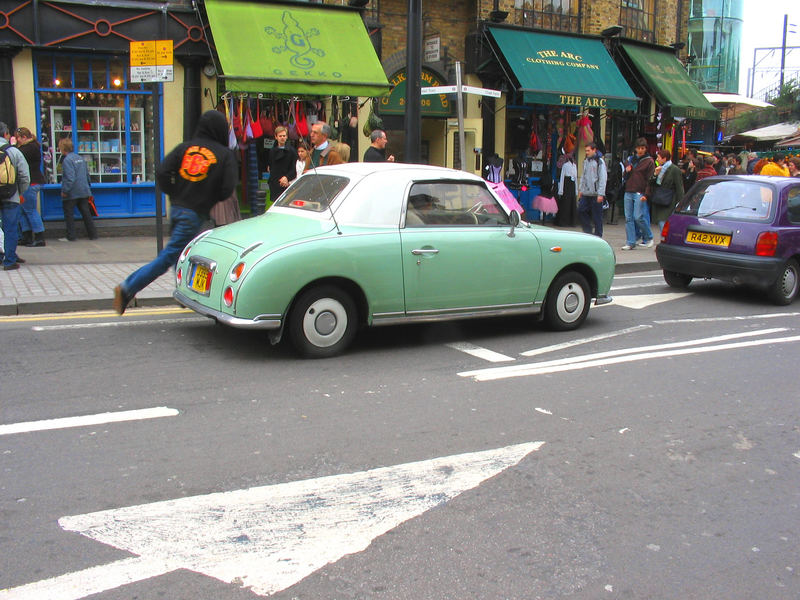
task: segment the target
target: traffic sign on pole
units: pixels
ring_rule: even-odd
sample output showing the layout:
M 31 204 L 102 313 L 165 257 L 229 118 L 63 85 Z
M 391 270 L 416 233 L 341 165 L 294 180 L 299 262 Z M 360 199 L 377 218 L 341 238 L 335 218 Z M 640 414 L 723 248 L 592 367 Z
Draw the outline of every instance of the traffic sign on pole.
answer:
M 495 90 L 465 85 L 462 85 L 460 90 L 464 93 L 468 93 L 499 98 L 501 94 L 500 90 Z M 445 86 L 421 87 L 421 95 L 431 95 L 453 93 L 455 93 L 459 90 L 457 85 Z

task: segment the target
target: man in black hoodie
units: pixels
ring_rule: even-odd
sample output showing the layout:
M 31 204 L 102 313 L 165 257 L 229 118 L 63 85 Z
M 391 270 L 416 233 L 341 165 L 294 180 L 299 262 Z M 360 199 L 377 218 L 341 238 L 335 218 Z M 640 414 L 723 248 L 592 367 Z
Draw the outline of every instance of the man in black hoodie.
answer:
M 182 143 L 169 153 L 159 165 L 156 174 L 161 189 L 169 195 L 171 203 L 170 218 L 172 230 L 170 240 L 154 260 L 135 271 L 114 289 L 113 309 L 121 316 L 135 295 L 176 264 L 177 259 L 183 249 L 199 232 L 213 205 L 229 197 L 233 192 L 237 179 L 237 169 L 235 157 L 227 146 L 229 135 L 228 124 L 223 114 L 215 110 L 209 110 L 201 116 L 197 129 L 192 139 Z

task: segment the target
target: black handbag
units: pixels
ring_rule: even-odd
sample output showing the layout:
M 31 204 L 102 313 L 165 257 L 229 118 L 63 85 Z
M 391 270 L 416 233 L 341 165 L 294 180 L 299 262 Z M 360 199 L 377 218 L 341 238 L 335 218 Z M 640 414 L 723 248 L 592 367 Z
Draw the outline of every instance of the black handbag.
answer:
M 661 206 L 667 206 L 671 205 L 673 200 L 674 190 L 663 186 L 657 186 L 655 191 L 652 197 L 653 204 Z

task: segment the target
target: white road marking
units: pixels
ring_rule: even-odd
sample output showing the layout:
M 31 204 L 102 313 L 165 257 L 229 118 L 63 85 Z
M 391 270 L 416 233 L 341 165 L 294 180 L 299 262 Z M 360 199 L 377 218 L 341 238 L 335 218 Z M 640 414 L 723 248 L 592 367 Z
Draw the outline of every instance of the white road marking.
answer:
M 718 342 L 786 331 L 786 328 L 774 328 L 756 331 L 736 333 L 678 342 L 633 348 L 622 349 L 542 362 L 476 370 L 457 373 L 463 377 L 474 377 L 476 381 L 486 381 L 505 378 L 543 374 L 637 361 L 669 356 L 676 356 L 775 343 L 786 343 L 800 340 L 800 336 L 741 342 L 711 346 L 707 345 Z M 706 344 L 700 348 L 685 348 L 687 347 Z
M 545 442 L 531 442 L 498 449 L 446 457 L 353 473 L 167 501 L 62 518 L 58 522 L 63 528 L 140 556 L 1 591 L 0 600 L 74 600 L 180 569 L 187 569 L 250 589 L 254 594 L 269 595 L 290 587 L 318 569 L 347 555 L 365 550 L 376 537 L 478 485 L 521 461 L 524 457 L 540 448 Z
M 206 317 L 183 317 L 175 319 L 160 319 L 119 321 L 108 322 L 86 323 L 41 326 L 33 326 L 31 329 L 38 332 L 47 331 L 53 331 L 79 329 L 88 329 L 114 327 L 122 327 L 146 325 L 175 324 L 180 324 L 190 322 L 204 322 L 211 321 Z
M 800 316 L 800 312 L 791 312 L 789 313 L 777 313 L 753 315 L 748 315 L 725 317 L 715 317 L 683 319 L 655 320 L 654 323 L 659 324 L 693 323 L 702 322 L 734 321 L 759 319 L 776 318 Z
M 522 356 L 530 357 L 546 353 L 560 350 L 596 341 L 607 339 L 645 329 L 651 328 L 651 325 L 639 325 L 633 327 L 580 339 L 544 347 L 521 352 Z
M 448 343 L 446 346 L 478 358 L 492 362 L 501 362 L 514 361 L 514 358 L 465 342 Z
M 543 414 L 547 415 L 551 415 L 554 414 L 550 411 L 546 409 L 540 407 L 536 407 L 534 410 Z
M 663 281 L 661 282 L 638 283 L 634 283 L 619 285 L 614 285 L 610 288 L 612 292 L 622 290 L 653 287 L 659 285 L 666 287 L 666 285 Z
M 643 274 L 614 275 L 614 281 L 620 280 L 633 279 L 654 278 L 658 278 L 663 279 L 663 275 L 662 271 L 650 271 L 650 272 Z
M 680 299 L 692 295 L 689 293 L 663 293 L 659 294 L 635 295 L 615 295 L 611 304 L 633 309 L 640 309 L 648 307 L 652 305 L 668 301 Z
M 0 435 L 5 435 L 38 431 L 97 425 L 102 424 L 176 416 L 180 414 L 178 410 L 166 407 L 151 408 L 116 412 L 109 412 L 92 415 L 60 418 L 46 420 L 0 425 Z

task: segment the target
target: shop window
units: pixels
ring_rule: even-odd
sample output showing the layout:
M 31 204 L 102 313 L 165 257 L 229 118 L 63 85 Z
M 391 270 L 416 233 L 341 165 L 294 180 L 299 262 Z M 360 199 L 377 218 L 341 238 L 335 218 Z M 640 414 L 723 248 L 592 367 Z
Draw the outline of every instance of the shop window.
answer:
M 620 9 L 620 25 L 624 27 L 624 36 L 631 38 L 650 42 L 654 42 L 655 38 L 655 0 L 621 0 Z
M 57 56 L 41 53 L 35 59 L 38 105 L 40 110 L 38 135 L 43 148 L 43 165 L 48 183 L 59 183 L 61 178 L 61 156 L 58 150 L 58 141 L 66 136 L 72 140 L 75 151 L 86 159 L 92 183 L 111 184 L 134 184 L 154 180 L 155 141 L 153 137 L 153 95 L 141 89 L 127 89 L 125 60 L 115 57 Z
M 580 0 L 516 0 L 515 7 L 522 11 L 522 24 L 527 27 L 532 27 L 558 31 L 573 32 L 580 32 L 580 19 L 581 15 Z
M 72 66 L 71 61 L 59 58 L 55 62 L 55 76 L 53 80 L 53 86 L 61 88 L 73 88 L 72 77 Z

